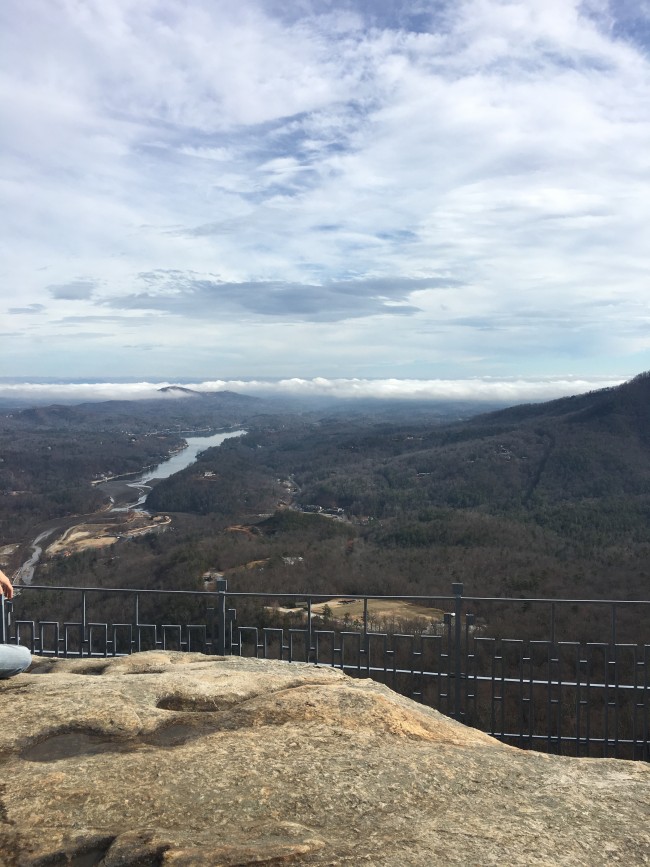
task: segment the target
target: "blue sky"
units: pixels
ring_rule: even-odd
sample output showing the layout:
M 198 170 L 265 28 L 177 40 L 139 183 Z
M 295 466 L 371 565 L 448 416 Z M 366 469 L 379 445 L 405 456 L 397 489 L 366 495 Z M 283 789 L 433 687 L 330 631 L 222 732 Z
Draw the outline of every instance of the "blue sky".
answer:
M 443 383 L 463 397 L 472 382 L 521 386 L 517 396 L 550 395 L 622 380 L 650 367 L 650 3 L 646 0 L 523 0 L 514 3 L 495 0 L 259 0 L 5 0 L 0 6 L 1 212 L 0 376 L 224 382 L 278 377 L 308 389 L 373 390 L 382 381 L 388 394 Z

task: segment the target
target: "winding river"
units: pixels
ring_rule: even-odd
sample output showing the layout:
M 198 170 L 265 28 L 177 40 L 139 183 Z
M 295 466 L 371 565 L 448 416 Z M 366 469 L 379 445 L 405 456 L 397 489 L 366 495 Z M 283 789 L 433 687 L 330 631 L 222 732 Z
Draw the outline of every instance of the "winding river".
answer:
M 246 430 L 239 430 L 211 435 L 207 437 L 186 437 L 187 446 L 181 451 L 173 455 L 167 460 L 128 483 L 128 487 L 133 488 L 138 494 L 137 500 L 127 505 L 112 508 L 111 512 L 122 512 L 141 509 L 152 487 L 149 483 L 153 480 L 165 479 L 189 466 L 196 461 L 199 454 L 208 449 L 220 445 L 227 439 L 244 435 Z M 112 482 L 106 482 L 98 486 L 101 490 L 105 490 L 110 494 L 109 486 Z
M 184 469 L 194 463 L 201 452 L 220 445 L 227 439 L 244 435 L 245 429 L 220 433 L 205 437 L 186 437 L 187 446 L 160 464 L 128 482 L 106 481 L 97 486 L 111 496 L 111 486 L 116 484 L 125 485 L 134 489 L 134 495 L 138 498 L 132 503 L 112 508 L 110 512 L 123 512 L 143 509 L 147 497 L 152 488 L 151 481 L 166 478 Z M 30 584 L 33 579 L 34 571 L 41 557 L 45 539 L 61 529 L 70 527 L 72 522 L 70 518 L 39 533 L 30 546 L 32 554 L 13 575 L 13 582 L 19 584 Z
M 35 567 L 39 560 L 43 550 L 42 543 L 54 532 L 55 528 L 41 532 L 34 540 L 31 544 L 32 553 L 29 559 L 23 563 L 21 567 L 13 574 L 13 584 L 30 584 L 33 577 Z

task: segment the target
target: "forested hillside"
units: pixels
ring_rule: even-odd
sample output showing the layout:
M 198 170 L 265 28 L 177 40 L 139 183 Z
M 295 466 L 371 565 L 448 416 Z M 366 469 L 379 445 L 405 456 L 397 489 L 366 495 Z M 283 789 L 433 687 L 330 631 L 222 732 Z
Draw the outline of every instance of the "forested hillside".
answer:
M 635 596 L 648 595 L 650 540 L 650 443 L 649 434 L 650 379 L 646 374 L 621 387 L 540 405 L 514 408 L 443 427 L 420 424 L 343 424 L 337 417 L 270 430 L 262 428 L 204 455 L 199 466 L 159 484 L 148 502 L 159 510 L 185 509 L 193 496 L 198 504 L 194 511 L 227 515 L 231 513 L 233 467 L 243 483 L 235 494 L 250 506 L 247 520 L 260 531 L 255 556 L 277 544 L 278 532 L 272 538 L 254 513 L 267 511 L 273 483 L 281 507 L 283 498 L 282 480 L 290 478 L 295 486 L 294 505 L 344 510 L 351 539 L 346 545 L 328 543 L 329 557 L 314 556 L 312 580 L 327 570 L 329 580 L 351 591 L 425 592 L 448 589 L 451 579 L 463 579 L 473 592 Z M 292 553 L 307 551 L 311 543 L 308 529 L 286 536 Z M 295 567 L 280 569 L 287 584 L 295 581 Z M 222 481 L 210 489 L 201 475 L 208 472 Z
M 305 592 L 421 594 L 448 593 L 452 581 L 461 580 L 470 594 L 647 597 L 650 590 L 650 377 L 643 375 L 620 387 L 543 404 L 517 407 L 446 424 L 422 411 L 357 412 L 250 413 L 244 421 L 249 434 L 207 451 L 189 468 L 157 484 L 146 503 L 149 509 L 172 515 L 172 530 L 105 550 L 52 559 L 40 572 L 52 582 L 185 588 L 201 587 L 204 570 L 224 572 L 235 589 Z M 42 496 L 67 498 L 66 488 L 45 494 L 48 461 L 69 469 L 69 478 L 86 498 L 93 492 L 80 478 L 97 470 L 71 434 L 70 446 L 59 462 L 54 438 L 51 451 L 34 440 L 30 472 L 44 484 Z M 127 443 L 116 438 L 101 440 L 122 455 L 113 464 L 148 462 L 155 438 L 132 436 Z
M 179 436 L 143 436 L 117 431 L 86 431 L 52 428 L 41 431 L 17 425 L 4 425 L 0 432 L 0 539 L 7 540 L 19 539 L 35 525 L 52 518 L 92 512 L 102 507 L 107 499 L 90 483 L 99 476 L 140 471 L 143 466 L 158 463 L 166 458 L 170 450 L 179 447 L 182 441 Z
M 158 464 L 183 445 L 183 432 L 190 430 L 218 430 L 239 425 L 242 419 L 255 416 L 266 404 L 258 399 L 229 392 L 202 393 L 184 389 L 162 388 L 160 399 L 99 401 L 72 406 L 64 405 L 41 406 L 7 411 L 0 419 L 0 540 L 19 539 L 36 525 L 53 518 L 94 512 L 106 503 L 106 498 L 91 485 L 98 477 L 140 472 L 145 467 Z

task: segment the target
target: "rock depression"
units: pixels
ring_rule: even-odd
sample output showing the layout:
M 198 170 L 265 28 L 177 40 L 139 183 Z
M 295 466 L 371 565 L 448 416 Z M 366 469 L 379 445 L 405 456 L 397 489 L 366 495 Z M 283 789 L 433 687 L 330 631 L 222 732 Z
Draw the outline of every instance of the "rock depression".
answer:
M 37 660 L 32 672 L 0 683 L 0 866 L 5 867 L 45 867 L 51 865 L 119 867 L 209 867 L 266 863 L 409 865 L 581 865 L 650 863 L 650 769 L 647 764 L 608 760 L 566 759 L 512 749 L 369 681 L 352 680 L 336 670 L 296 664 L 156 651 L 112 660 Z

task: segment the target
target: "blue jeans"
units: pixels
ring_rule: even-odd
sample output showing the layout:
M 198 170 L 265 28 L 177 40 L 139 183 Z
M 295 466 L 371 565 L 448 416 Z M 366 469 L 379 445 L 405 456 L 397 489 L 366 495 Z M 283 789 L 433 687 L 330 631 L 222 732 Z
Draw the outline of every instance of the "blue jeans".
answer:
M 0 644 L 0 679 L 5 679 L 18 674 L 26 670 L 32 662 L 32 655 L 25 646 L 6 644 Z

